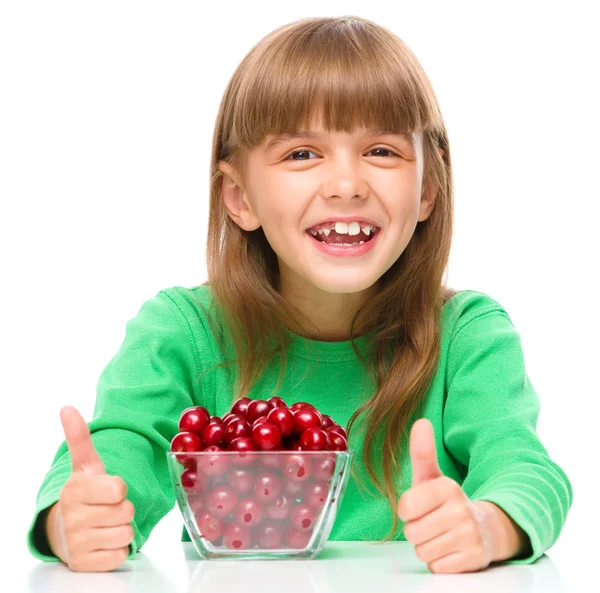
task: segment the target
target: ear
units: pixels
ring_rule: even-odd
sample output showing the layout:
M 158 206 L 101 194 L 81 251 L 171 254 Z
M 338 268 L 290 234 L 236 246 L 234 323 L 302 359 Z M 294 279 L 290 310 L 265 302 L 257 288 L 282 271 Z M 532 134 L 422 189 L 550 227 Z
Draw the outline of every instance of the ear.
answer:
M 423 182 L 422 192 L 418 222 L 421 222 L 427 219 L 430 215 L 434 206 L 438 191 L 438 187 L 433 179 L 429 179 Z M 443 149 L 439 149 L 440 154 L 443 158 L 444 153 Z
M 245 192 L 238 182 L 236 172 L 232 165 L 224 161 L 219 161 L 218 165 L 223 174 L 221 189 L 222 200 L 231 218 L 243 229 L 247 231 L 252 231 L 262 226 L 254 212 Z

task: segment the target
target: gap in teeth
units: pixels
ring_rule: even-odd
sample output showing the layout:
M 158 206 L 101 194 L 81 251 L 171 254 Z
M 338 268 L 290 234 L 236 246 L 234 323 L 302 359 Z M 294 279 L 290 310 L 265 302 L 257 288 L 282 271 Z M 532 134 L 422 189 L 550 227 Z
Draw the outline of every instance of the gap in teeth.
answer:
M 337 234 L 347 234 L 351 236 L 360 234 L 361 230 L 365 235 L 369 236 L 375 231 L 376 227 L 369 225 L 361 228 L 358 222 L 353 222 L 349 224 L 342 222 L 337 222 L 335 225 L 329 228 L 322 228 L 317 231 L 310 229 L 309 230 L 312 235 L 316 237 L 318 234 L 328 236 L 333 228 Z

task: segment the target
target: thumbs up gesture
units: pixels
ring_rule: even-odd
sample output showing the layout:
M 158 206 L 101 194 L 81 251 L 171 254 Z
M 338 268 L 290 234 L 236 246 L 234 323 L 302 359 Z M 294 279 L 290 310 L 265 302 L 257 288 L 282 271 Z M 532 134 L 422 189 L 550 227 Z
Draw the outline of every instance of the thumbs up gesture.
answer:
M 107 474 L 103 463 L 93 444 L 88 425 L 74 407 L 68 406 L 61 409 L 60 416 L 72 464 L 72 474 L 62 488 L 58 502 L 52 506 L 46 518 L 46 532 L 50 549 L 74 572 L 101 572 L 113 570 L 125 562 L 129 553 L 129 545 L 135 535 L 131 523 L 134 517 L 134 505 L 125 498 L 127 489 L 124 480 L 120 477 Z
M 410 454 L 413 478 L 411 487 L 400 497 L 397 509 L 400 519 L 405 522 L 404 532 L 406 539 L 415 545 L 415 553 L 420 560 L 426 563 L 433 573 L 452 573 L 477 571 L 485 568 L 495 559 L 497 534 L 497 523 L 493 523 L 493 508 L 500 509 L 488 501 L 471 502 L 457 482 L 443 475 L 438 465 L 433 428 L 429 421 L 423 418 L 413 424 L 410 435 Z

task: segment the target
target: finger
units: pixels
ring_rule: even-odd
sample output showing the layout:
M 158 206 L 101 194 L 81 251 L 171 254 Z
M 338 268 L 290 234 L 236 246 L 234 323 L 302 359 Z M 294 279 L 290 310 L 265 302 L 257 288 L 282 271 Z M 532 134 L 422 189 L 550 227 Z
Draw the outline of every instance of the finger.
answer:
M 97 505 L 116 505 L 124 501 L 127 493 L 127 487 L 125 481 L 119 476 L 104 474 L 89 476 L 77 476 L 69 481 L 68 490 L 63 497 L 67 503 L 73 502 L 77 504 L 83 504 L 92 506 Z
M 428 564 L 429 569 L 434 573 L 442 573 L 446 574 L 472 572 L 476 572 L 484 569 L 489 565 L 473 560 L 470 556 L 464 552 L 453 552 L 443 557 L 439 558 Z
M 429 564 L 450 554 L 461 552 L 461 546 L 462 542 L 455 530 L 450 530 L 428 541 L 415 545 L 415 553 L 420 560 Z
M 60 413 L 61 421 L 71 459 L 73 472 L 80 472 L 92 475 L 105 474 L 105 467 L 93 444 L 90 431 L 88 425 L 78 411 L 73 406 L 66 406 L 61 409 Z
M 419 545 L 429 541 L 453 529 L 462 518 L 462 514 L 457 514 L 455 507 L 449 504 L 445 504 L 422 517 L 407 523 L 404 527 L 404 532 L 406 539 L 415 545 Z
M 129 547 L 126 546 L 117 550 L 99 550 L 91 554 L 85 554 L 72 560 L 68 564 L 69 568 L 74 572 L 109 572 L 119 567 L 127 560 L 129 553 Z
M 103 550 L 114 550 L 122 548 L 129 545 L 134 538 L 134 533 L 133 528 L 130 524 L 117 526 L 93 528 L 89 533 L 89 550 L 92 552 Z
M 410 435 L 410 454 L 412 469 L 412 485 L 414 486 L 443 475 L 438 464 L 433 428 L 431 422 L 424 418 L 420 418 L 413 424 Z
M 445 476 L 439 477 L 417 485 L 402 494 L 397 505 L 397 512 L 402 521 L 407 522 L 416 520 L 427 515 L 456 497 L 456 494 L 460 492 L 460 486 L 450 478 Z
M 98 505 L 90 505 L 86 508 L 87 524 L 91 527 L 115 527 L 128 524 L 134 520 L 135 512 L 133 505 L 129 500 L 125 500 L 118 504 Z

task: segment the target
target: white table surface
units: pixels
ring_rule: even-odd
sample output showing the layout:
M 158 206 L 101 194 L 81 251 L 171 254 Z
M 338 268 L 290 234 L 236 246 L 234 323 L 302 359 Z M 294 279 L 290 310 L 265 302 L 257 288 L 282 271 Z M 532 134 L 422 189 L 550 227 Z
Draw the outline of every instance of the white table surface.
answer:
M 201 560 L 191 543 L 178 542 L 167 548 L 149 548 L 138 553 L 135 560 L 128 561 L 115 571 L 108 573 L 73 573 L 61 563 L 32 562 L 24 584 L 20 573 L 18 579 L 25 587 L 11 589 L 31 592 L 92 593 L 204 593 L 241 591 L 251 593 L 350 593 L 411 592 L 430 593 L 459 591 L 463 593 L 519 593 L 523 592 L 554 593 L 583 590 L 562 579 L 559 563 L 552 559 L 550 551 L 531 565 L 497 565 L 480 572 L 450 575 L 434 574 L 415 556 L 413 546 L 406 542 L 328 542 L 316 560 L 243 560 Z M 9 578 L 10 567 L 3 567 L 3 582 L 10 582 Z

